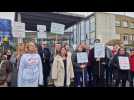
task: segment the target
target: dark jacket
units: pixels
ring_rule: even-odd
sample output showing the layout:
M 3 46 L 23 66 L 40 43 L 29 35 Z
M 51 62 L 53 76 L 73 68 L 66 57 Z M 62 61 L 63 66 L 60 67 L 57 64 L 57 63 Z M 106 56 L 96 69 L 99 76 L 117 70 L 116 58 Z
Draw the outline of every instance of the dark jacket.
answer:
M 105 56 L 106 54 L 105 58 L 100 58 L 100 66 L 101 66 L 99 70 L 99 62 L 95 60 L 97 59 L 94 57 L 94 49 L 93 47 L 90 51 L 89 49 L 88 62 L 88 68 L 92 68 L 93 69 L 93 73 L 96 75 L 99 75 L 99 71 L 100 69 L 100 74 L 103 75 L 104 73 L 105 68 L 109 67 L 109 63 L 112 57 L 112 51 L 108 48 L 106 46 L 105 51 Z
M 50 73 L 51 68 L 50 65 L 50 61 L 51 53 L 49 49 L 48 48 L 44 48 L 43 51 L 41 48 L 39 52 L 41 59 L 43 67 L 43 74 L 44 78 L 48 77 L 48 76 Z
M 129 78 L 129 70 L 122 70 L 120 69 L 118 57 L 122 55 L 116 54 L 113 58 L 112 62 L 113 72 L 114 79 L 117 80 L 117 79 L 120 80 L 128 80 Z M 127 53 L 124 55 L 121 56 L 129 57 Z

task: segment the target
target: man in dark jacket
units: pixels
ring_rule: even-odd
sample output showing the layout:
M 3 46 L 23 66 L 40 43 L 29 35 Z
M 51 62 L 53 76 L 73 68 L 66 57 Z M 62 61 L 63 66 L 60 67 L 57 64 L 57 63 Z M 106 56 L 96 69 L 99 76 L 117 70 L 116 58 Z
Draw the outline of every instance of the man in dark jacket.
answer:
M 41 57 L 43 68 L 43 76 L 44 80 L 43 78 L 44 82 L 44 86 L 47 86 L 48 84 L 48 79 L 50 72 L 51 68 L 50 63 L 50 59 L 51 53 L 49 49 L 48 50 L 47 46 L 45 42 L 42 42 L 41 49 L 40 48 L 39 53 Z
M 91 69 L 90 70 L 89 74 L 90 73 L 92 72 L 93 76 L 93 86 L 97 87 L 97 86 L 101 87 L 99 86 L 103 87 L 102 86 L 104 87 L 106 84 L 104 83 L 108 83 L 109 77 L 109 72 L 108 74 L 109 70 L 109 67 L 108 69 L 109 65 L 109 63 L 111 56 L 112 58 L 112 52 L 108 49 L 110 48 L 105 47 L 105 56 L 106 54 L 105 58 L 96 59 L 94 56 L 94 48 L 92 48 L 89 52 L 88 60 L 89 58 L 88 66 L 89 68 L 87 69 Z M 106 71 L 106 75 L 105 77 L 105 73 Z

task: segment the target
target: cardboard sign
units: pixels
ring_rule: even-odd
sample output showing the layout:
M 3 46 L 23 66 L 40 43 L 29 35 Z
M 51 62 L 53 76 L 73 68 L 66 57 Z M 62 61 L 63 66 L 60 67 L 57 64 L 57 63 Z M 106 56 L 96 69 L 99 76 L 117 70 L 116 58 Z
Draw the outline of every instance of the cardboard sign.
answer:
M 130 66 L 129 59 L 128 57 L 118 57 L 119 61 L 119 63 L 120 69 L 125 70 L 130 70 Z
M 60 34 L 64 34 L 65 25 L 57 23 L 52 23 L 51 26 L 51 33 Z
M 37 29 L 38 33 L 37 31 L 37 36 L 39 39 L 43 39 L 47 38 L 46 26 L 44 25 L 37 25 Z
M 88 53 L 86 52 L 79 52 L 81 53 L 77 53 L 77 63 L 87 63 L 88 61 Z
M 13 32 L 13 36 L 19 38 L 25 38 L 25 23 L 15 22 L 14 25 Z
M 95 58 L 104 58 L 105 56 L 105 45 L 102 43 L 96 43 L 94 48 Z

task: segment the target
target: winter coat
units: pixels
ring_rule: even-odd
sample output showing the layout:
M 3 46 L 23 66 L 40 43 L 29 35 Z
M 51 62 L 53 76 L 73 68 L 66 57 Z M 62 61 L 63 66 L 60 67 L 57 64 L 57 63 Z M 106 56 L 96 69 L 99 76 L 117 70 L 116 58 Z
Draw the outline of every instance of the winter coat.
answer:
M 7 82 L 10 82 L 11 80 L 11 66 L 8 60 L 2 60 L 0 66 L 0 84 Z
M 23 54 L 23 56 L 21 58 L 19 66 L 18 77 L 18 84 L 17 82 L 18 87 L 38 87 L 39 85 L 43 85 L 43 76 L 42 65 L 40 56 L 37 54 Z
M 94 74 L 98 76 L 99 74 L 99 70 L 100 70 L 100 74 L 103 75 L 104 73 L 105 68 L 109 67 L 111 58 L 112 58 L 112 51 L 108 48 L 106 46 L 105 51 L 105 56 L 106 54 L 105 58 L 100 58 L 100 69 L 99 68 L 99 62 L 95 60 L 97 59 L 94 57 L 94 49 L 93 47 L 90 51 L 89 49 L 88 62 L 88 68 L 91 67 L 92 67 L 93 73 Z
M 54 59 L 54 61 L 52 65 L 52 79 L 54 80 L 54 84 L 56 87 L 60 87 L 64 86 L 64 73 L 65 75 L 64 69 L 64 65 L 63 60 L 61 56 L 57 55 Z M 67 80 L 65 81 L 68 83 L 66 83 L 68 87 L 70 85 L 70 81 L 73 77 L 74 79 L 74 74 L 72 62 L 70 58 L 71 57 L 67 57 L 67 66 L 66 64 L 67 72 Z
M 129 58 L 131 69 L 132 72 L 134 72 L 134 55 L 132 56 L 129 57 Z
M 113 59 L 112 61 L 113 73 L 113 77 L 116 81 L 117 79 L 120 80 L 128 80 L 129 78 L 129 70 L 121 70 L 120 68 L 119 61 L 118 57 L 121 55 L 116 54 Z M 122 56 L 124 57 L 128 57 L 128 55 L 126 54 L 124 55 Z

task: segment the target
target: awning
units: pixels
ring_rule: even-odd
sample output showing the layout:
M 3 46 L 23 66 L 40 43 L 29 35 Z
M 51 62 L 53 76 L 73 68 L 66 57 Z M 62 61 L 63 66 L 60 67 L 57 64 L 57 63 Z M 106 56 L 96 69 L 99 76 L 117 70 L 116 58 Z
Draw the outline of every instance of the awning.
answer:
M 78 22 L 80 22 L 83 18 L 84 20 L 84 16 L 77 15 L 65 13 L 65 12 L 16 12 L 15 15 L 15 21 L 17 21 L 18 15 L 18 13 L 20 13 L 21 17 L 21 22 L 25 23 L 26 25 L 26 30 L 37 31 L 37 25 L 46 25 L 47 27 L 47 31 L 50 31 L 51 27 L 51 23 L 54 22 L 58 23 L 63 24 L 65 25 L 65 29 L 66 29 L 71 26 L 77 23 Z

